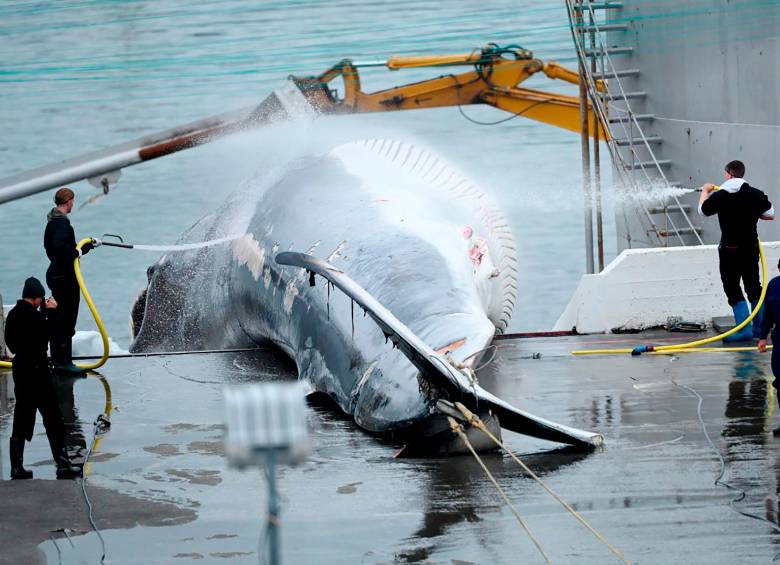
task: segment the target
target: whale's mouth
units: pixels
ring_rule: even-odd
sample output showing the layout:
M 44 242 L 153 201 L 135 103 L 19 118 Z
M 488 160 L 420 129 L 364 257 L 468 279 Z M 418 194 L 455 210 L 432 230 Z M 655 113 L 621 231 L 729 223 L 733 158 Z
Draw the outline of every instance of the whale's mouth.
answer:
M 139 293 L 133 303 L 130 315 L 131 333 L 131 337 L 134 341 L 140 333 L 143 323 L 147 300 L 148 291 L 148 287 L 144 287 Z
M 456 415 L 454 410 L 446 414 L 441 412 L 434 413 L 415 426 L 409 435 L 409 441 L 395 454 L 396 458 L 435 457 L 440 456 L 463 455 L 471 453 L 469 449 L 459 435 L 452 430 L 448 419 Z M 462 417 L 456 417 L 457 421 L 464 426 L 464 431 L 471 447 L 478 452 L 496 451 L 499 446 L 485 433 L 473 426 L 468 425 Z M 501 426 L 497 415 L 487 407 L 482 407 L 476 411 L 476 415 L 498 441 L 501 441 Z

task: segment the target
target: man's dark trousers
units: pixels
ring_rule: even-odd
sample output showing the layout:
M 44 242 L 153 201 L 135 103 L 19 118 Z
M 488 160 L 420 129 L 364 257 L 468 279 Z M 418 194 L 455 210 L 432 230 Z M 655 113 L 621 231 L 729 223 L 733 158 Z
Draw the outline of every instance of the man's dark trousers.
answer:
M 775 336 L 773 331 L 772 339 L 772 343 L 777 345 L 773 346 L 771 357 L 771 366 L 773 374 L 775 378 L 772 383 L 778 398 L 778 403 L 780 403 L 780 398 L 778 388 L 780 384 L 780 336 Z
M 46 277 L 47 285 L 51 289 L 52 294 L 58 305 L 56 310 L 54 334 L 52 338 L 52 356 L 56 363 L 71 359 L 71 339 L 75 332 L 80 301 L 80 289 L 74 273 L 66 274 L 61 274 L 51 267 L 47 271 Z
M 729 247 L 719 245 L 720 273 L 723 287 L 729 303 L 732 307 L 745 300 L 740 285 L 740 280 L 742 281 L 750 303 L 753 304 L 759 300 L 762 289 L 759 276 L 759 251 L 757 246 Z
M 51 380 L 51 375 L 47 366 L 37 366 L 14 361 L 13 368 L 14 389 L 16 399 L 11 437 L 24 438 L 27 442 L 32 440 L 36 416 L 36 411 L 40 412 L 53 454 L 61 451 L 64 441 L 64 425 L 58 403 L 56 391 Z

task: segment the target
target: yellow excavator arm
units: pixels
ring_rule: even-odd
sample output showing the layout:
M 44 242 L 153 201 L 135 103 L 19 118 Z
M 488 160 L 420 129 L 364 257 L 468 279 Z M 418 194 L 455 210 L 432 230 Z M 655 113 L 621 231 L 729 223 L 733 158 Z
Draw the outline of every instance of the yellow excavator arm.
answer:
M 459 106 L 473 104 L 487 104 L 510 113 L 576 132 L 581 130 L 579 97 L 522 88 L 518 85 L 533 75 L 542 72 L 548 77 L 578 84 L 579 74 L 553 62 L 546 63 L 533 57 L 532 52 L 516 46 L 501 48 L 492 43 L 483 48 L 467 54 L 432 56 L 392 57 L 385 62 L 357 63 L 347 58 L 320 75 L 312 77 L 290 77 L 310 102 L 320 113 L 361 113 Z M 435 78 L 371 93 L 362 91 L 358 67 L 383 66 L 391 70 L 427 67 L 473 66 L 473 70 L 456 74 L 452 73 Z M 330 84 L 339 77 L 343 80 L 343 97 L 339 97 L 337 92 Z M 589 132 L 595 133 L 595 115 L 589 104 Z M 607 139 L 606 128 L 600 127 L 599 139 Z M 599 81 L 596 88 L 603 90 L 603 84 Z

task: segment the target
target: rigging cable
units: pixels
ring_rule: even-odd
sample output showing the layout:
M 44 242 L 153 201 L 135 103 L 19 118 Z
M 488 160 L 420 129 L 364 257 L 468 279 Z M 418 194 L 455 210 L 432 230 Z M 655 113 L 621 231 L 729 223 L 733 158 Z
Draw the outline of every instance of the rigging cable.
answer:
M 482 460 L 476 452 L 461 427 L 454 418 L 448 415 L 448 421 L 451 428 L 461 439 L 479 464 L 517 519 L 521 527 L 529 537 L 548 564 L 553 564 L 549 556 L 539 542 L 534 536 L 523 519 L 518 512 L 507 496 L 505 492 L 498 483 Z
M 532 478 L 537 482 L 578 521 L 600 541 L 606 545 L 612 553 L 624 563 L 630 565 L 630 561 L 601 534 L 592 526 L 586 521 L 584 517 L 580 514 L 554 491 L 523 462 L 500 440 L 487 428 L 478 416 L 467 409 L 464 405 L 459 402 L 455 402 L 455 406 L 463 415 L 469 424 L 475 427 L 481 431 L 499 447 L 503 450 Z

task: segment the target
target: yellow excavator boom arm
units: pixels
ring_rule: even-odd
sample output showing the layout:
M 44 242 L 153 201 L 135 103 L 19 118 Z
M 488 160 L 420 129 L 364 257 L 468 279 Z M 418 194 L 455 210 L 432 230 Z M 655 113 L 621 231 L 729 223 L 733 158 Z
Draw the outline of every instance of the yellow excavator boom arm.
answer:
M 488 104 L 504 111 L 576 132 L 581 131 L 580 104 L 578 97 L 522 88 L 517 86 L 540 71 L 550 78 L 578 84 L 580 74 L 553 62 L 544 62 L 533 57 L 531 52 L 515 46 L 503 48 L 490 44 L 484 48 L 467 54 L 432 56 L 393 57 L 382 63 L 361 64 L 345 59 L 319 76 L 302 78 L 291 77 L 310 102 L 322 113 L 363 113 L 459 106 L 473 104 Z M 362 91 L 358 69 L 361 66 L 381 66 L 394 70 L 407 68 L 473 66 L 473 70 L 456 74 L 452 73 L 426 80 L 371 93 Z M 337 78 L 343 79 L 343 96 L 339 98 L 329 85 Z M 596 116 L 589 103 L 589 129 L 591 136 L 595 134 Z M 608 139 L 607 129 L 602 126 L 599 131 L 599 139 Z M 604 85 L 599 81 L 596 88 L 603 91 Z

